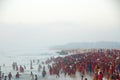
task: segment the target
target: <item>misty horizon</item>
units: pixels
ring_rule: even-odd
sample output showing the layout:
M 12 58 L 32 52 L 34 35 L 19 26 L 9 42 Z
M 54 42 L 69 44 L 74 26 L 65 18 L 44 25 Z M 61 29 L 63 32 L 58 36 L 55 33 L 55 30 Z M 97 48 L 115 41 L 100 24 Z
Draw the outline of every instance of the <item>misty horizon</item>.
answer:
M 120 4 L 119 6 L 120 1 L 116 0 L 75 0 L 77 1 L 69 0 L 62 0 L 58 1 L 54 0 L 43 0 L 45 1 L 37 0 L 8 0 L 1 0 L 0 3 L 0 51 L 3 52 L 9 50 L 32 50 L 49 48 L 56 45 L 63 45 L 68 43 L 79 42 L 96 42 L 105 41 L 116 42 L 120 42 L 120 36 L 119 38 L 120 32 Z

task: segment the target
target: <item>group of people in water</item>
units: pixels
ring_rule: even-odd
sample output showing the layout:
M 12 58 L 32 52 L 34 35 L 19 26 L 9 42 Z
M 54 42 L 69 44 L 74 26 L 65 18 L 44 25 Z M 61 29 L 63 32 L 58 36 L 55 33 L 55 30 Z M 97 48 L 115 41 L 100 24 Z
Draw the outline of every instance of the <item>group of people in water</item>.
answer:
M 13 70 L 19 71 L 18 70 L 18 66 L 16 62 L 13 62 L 12 66 Z M 19 69 L 20 73 L 23 73 L 24 71 L 25 68 L 26 70 L 26 66 L 25 65 L 23 66 L 20 65 Z
M 0 72 L 0 80 L 12 80 L 12 76 L 13 77 L 11 72 L 10 71 L 8 75 L 3 75 L 5 74 Z M 15 76 L 16 79 L 19 79 L 19 72 L 17 72 Z
M 14 70 L 16 73 L 14 76 L 12 72 L 7 73 L 9 74 L 7 75 L 6 76 L 2 70 L 1 72 L 1 65 L 0 68 L 0 80 L 13 80 L 13 79 L 17 80 L 18 78 L 18 80 L 22 77 L 19 76 L 25 75 L 24 74 L 26 70 L 26 66 L 24 65 L 18 65 L 17 62 L 13 62 L 12 65 L 13 72 Z M 45 77 L 47 73 L 44 64 L 45 66 L 45 62 L 43 60 L 40 64 L 40 60 L 38 59 L 32 59 L 34 60 L 30 60 L 30 65 L 29 69 L 27 68 L 30 72 L 31 71 L 29 76 L 30 77 L 26 79 L 31 80 L 38 80 L 38 74 L 33 74 L 32 70 L 34 69 L 34 64 L 37 65 L 38 65 L 38 67 L 36 71 L 39 71 L 37 72 L 41 74 L 43 78 Z M 6 67 L 4 63 L 2 67 Z
M 94 80 L 103 80 L 103 78 L 106 78 L 108 80 L 120 80 L 120 50 L 113 49 L 109 49 L 103 50 L 105 49 L 99 49 L 99 50 L 95 52 L 95 51 L 88 52 L 81 54 L 75 54 L 63 57 L 58 57 L 53 60 L 55 62 L 51 64 L 53 65 L 49 65 L 49 71 L 50 75 L 55 75 L 59 77 L 61 72 L 62 73 L 66 76 L 66 74 L 72 77 L 75 77 L 76 76 L 76 72 L 79 72 L 81 76 L 82 79 L 80 80 L 83 80 L 83 76 L 87 74 L 88 76 L 88 74 L 92 77 L 93 77 Z
M 23 72 L 24 73 L 26 68 L 26 66 L 24 65 L 19 65 L 18 67 L 17 62 L 13 62 L 12 65 L 13 72 L 14 71 L 17 73 L 13 76 L 12 72 L 9 72 L 8 75 L 5 75 L 3 71 L 1 71 L 1 65 L 0 68 L 0 80 L 10 80 L 17 79 L 15 80 L 20 79 L 20 75 L 21 77 Z M 35 75 L 31 72 L 30 75 L 30 79 L 28 80 L 38 80 L 38 77 L 36 73 Z M 40 72 L 40 71 L 42 68 L 43 67 L 39 64 L 38 68 L 38 72 Z M 31 71 L 32 70 L 33 68 L 31 64 L 30 67 Z M 34 61 L 36 60 L 33 60 L 32 63 L 36 63 Z M 5 65 L 4 63 L 2 67 L 5 67 Z M 30 62 L 31 62 L 31 61 L 30 60 Z M 24 75 L 25 74 L 23 74 L 23 75 Z M 14 78 L 13 79 L 13 77 L 14 77 Z
M 60 74 L 64 74 L 65 78 L 67 76 L 69 76 L 75 79 L 77 71 L 81 77 L 81 80 L 86 80 L 88 79 L 84 76 L 87 75 L 92 76 L 93 80 L 103 80 L 103 78 L 106 78 L 108 80 L 120 80 L 120 50 L 114 49 L 98 49 L 100 50 L 86 52 L 84 53 L 77 53 L 72 55 L 68 55 L 64 57 L 55 57 L 57 58 L 52 57 L 44 62 L 41 63 L 43 64 L 38 64 L 38 73 L 39 71 L 41 75 L 42 74 L 43 79 L 47 74 L 51 76 L 52 75 L 56 75 L 56 78 L 58 78 L 62 75 Z M 16 70 L 16 74 L 15 77 L 16 79 L 20 78 L 20 74 L 18 73 L 22 73 L 21 74 L 25 72 L 26 67 L 25 65 L 23 66 L 20 65 L 19 68 L 16 62 L 13 62 L 12 66 L 13 70 Z M 0 80 L 7 80 L 8 77 L 8 80 L 11 80 L 12 76 L 13 77 L 11 72 L 9 72 L 9 74 L 7 76 L 0 72 Z M 32 70 L 30 74 L 31 79 L 29 80 L 38 80 L 38 76 L 37 74 L 33 74 Z M 30 63 L 30 69 L 34 69 L 33 65 L 34 65 L 35 60 L 31 60 Z M 44 66 L 44 64 L 47 65 L 48 69 Z M 37 62 L 38 63 L 39 63 L 38 59 Z M 75 51 L 74 49 L 73 52 Z M 71 50 L 70 51 L 71 53 Z M 47 71 L 48 70 L 50 71 Z
M 24 67 L 24 68 L 20 65 L 19 69 L 18 66 L 16 62 L 13 62 L 12 67 L 15 72 L 16 70 L 16 73 L 15 78 L 18 79 L 19 79 L 20 74 L 19 73 L 19 72 L 22 73 L 24 72 L 25 66 Z M 4 72 L 1 71 L 1 68 L 0 71 L 0 80 L 11 80 L 13 76 L 11 72 L 8 73 L 8 75 L 5 75 Z M 3 67 L 5 67 L 5 64 L 3 64 Z

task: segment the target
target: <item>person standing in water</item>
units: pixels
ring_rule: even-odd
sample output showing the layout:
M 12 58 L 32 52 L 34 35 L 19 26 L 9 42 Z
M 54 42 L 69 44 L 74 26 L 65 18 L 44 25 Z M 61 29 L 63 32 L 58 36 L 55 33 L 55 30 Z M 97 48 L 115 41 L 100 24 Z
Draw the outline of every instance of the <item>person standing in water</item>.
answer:
M 8 76 L 8 80 L 11 80 L 12 76 L 11 72 L 9 72 Z
M 7 80 L 7 76 L 5 76 L 4 80 Z
M 45 77 L 46 75 L 46 73 L 45 66 L 43 67 L 42 76 Z
M 30 69 L 33 69 L 32 64 L 32 60 L 30 60 Z
M 35 75 L 35 80 L 39 80 L 37 78 L 37 75 Z
M 18 71 L 15 77 L 18 78 L 19 78 L 19 73 Z
M 1 68 L 0 66 L 0 80 L 2 79 L 2 75 Z
M 34 76 L 32 72 L 31 72 L 30 76 L 30 80 L 34 80 Z
M 38 71 L 39 73 L 42 67 L 39 63 L 38 67 Z

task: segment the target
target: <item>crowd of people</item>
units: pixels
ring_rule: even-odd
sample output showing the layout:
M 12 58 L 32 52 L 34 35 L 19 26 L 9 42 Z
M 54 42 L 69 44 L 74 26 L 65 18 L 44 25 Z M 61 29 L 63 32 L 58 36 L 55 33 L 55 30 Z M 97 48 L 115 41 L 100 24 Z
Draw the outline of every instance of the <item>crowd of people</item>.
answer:
M 13 75 L 12 74 L 10 71 L 8 74 L 9 75 L 3 75 L 5 74 L 0 71 L 0 80 L 12 80 Z M 16 80 L 17 78 L 18 80 L 20 75 L 18 71 L 15 76 Z
M 60 77 L 60 73 L 64 73 L 65 76 L 68 75 L 72 77 L 75 77 L 76 75 L 77 70 L 80 74 L 82 78 L 85 74 L 88 74 L 93 77 L 94 80 L 103 80 L 103 78 L 106 78 L 108 80 L 120 80 L 120 50 L 112 49 L 103 50 L 105 49 L 100 49 L 95 52 L 95 51 L 88 52 L 80 54 L 79 52 L 79 54 L 75 54 L 63 57 L 58 57 L 52 60 L 55 62 L 51 64 L 53 65 L 49 65 L 49 74 L 52 75 L 57 75 L 55 76 Z M 80 79 L 83 80 L 83 79 L 84 78 Z
M 36 62 L 38 66 L 37 71 L 41 74 L 43 78 L 46 77 L 47 74 L 51 76 L 54 75 L 56 75 L 56 78 L 58 78 L 62 75 L 60 74 L 64 74 L 65 78 L 67 76 L 74 78 L 76 77 L 76 73 L 78 72 L 81 79 L 82 80 L 87 80 L 87 76 L 86 78 L 85 75 L 89 75 L 90 76 L 95 80 L 103 80 L 103 78 L 106 78 L 108 80 L 120 80 L 120 50 L 114 49 L 101 49 L 97 50 L 97 49 L 93 51 L 93 50 L 87 52 L 81 53 L 77 50 L 67 50 L 68 54 L 70 52 L 75 54 L 70 55 L 66 55 L 65 57 L 55 57 L 57 58 L 52 57 L 44 62 L 43 61 L 40 65 L 39 62 L 41 61 L 37 60 L 36 61 Z M 24 65 L 20 65 L 18 66 L 16 62 L 13 62 L 12 67 L 15 72 L 16 70 L 16 73 L 15 78 L 18 79 L 20 78 L 20 74 L 23 74 L 25 72 L 26 66 Z M 5 74 L 0 71 L 0 80 L 11 80 L 13 76 L 11 72 L 10 71 L 8 75 L 4 75 Z M 30 80 L 38 80 L 38 76 L 37 74 L 33 74 L 33 73 L 31 70 L 30 76 L 31 77 Z M 34 67 L 35 60 L 30 60 L 30 70 L 34 69 L 33 65 Z M 48 69 L 45 69 L 47 68 L 43 65 L 48 65 Z M 75 52 L 77 53 L 73 53 Z M 5 65 L 4 66 L 5 68 Z M 50 71 L 47 71 L 48 70 Z M 50 73 L 47 73 L 48 72 Z

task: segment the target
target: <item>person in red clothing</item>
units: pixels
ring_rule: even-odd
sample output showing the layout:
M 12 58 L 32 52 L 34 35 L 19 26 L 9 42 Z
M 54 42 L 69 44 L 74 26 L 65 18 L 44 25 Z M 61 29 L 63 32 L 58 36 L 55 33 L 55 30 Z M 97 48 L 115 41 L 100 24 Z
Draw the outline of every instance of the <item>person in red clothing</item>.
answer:
M 24 72 L 24 68 L 20 65 L 20 72 L 23 73 Z
M 51 66 L 50 65 L 49 72 L 51 76 L 53 72 L 53 70 Z
M 11 80 L 12 76 L 11 72 L 9 72 L 8 76 L 8 80 Z
M 103 80 L 103 75 L 101 71 L 100 74 L 98 76 L 98 80 Z
M 17 78 L 19 78 L 19 72 L 17 72 L 16 77 Z
M 4 73 L 2 73 L 2 80 L 4 77 Z

